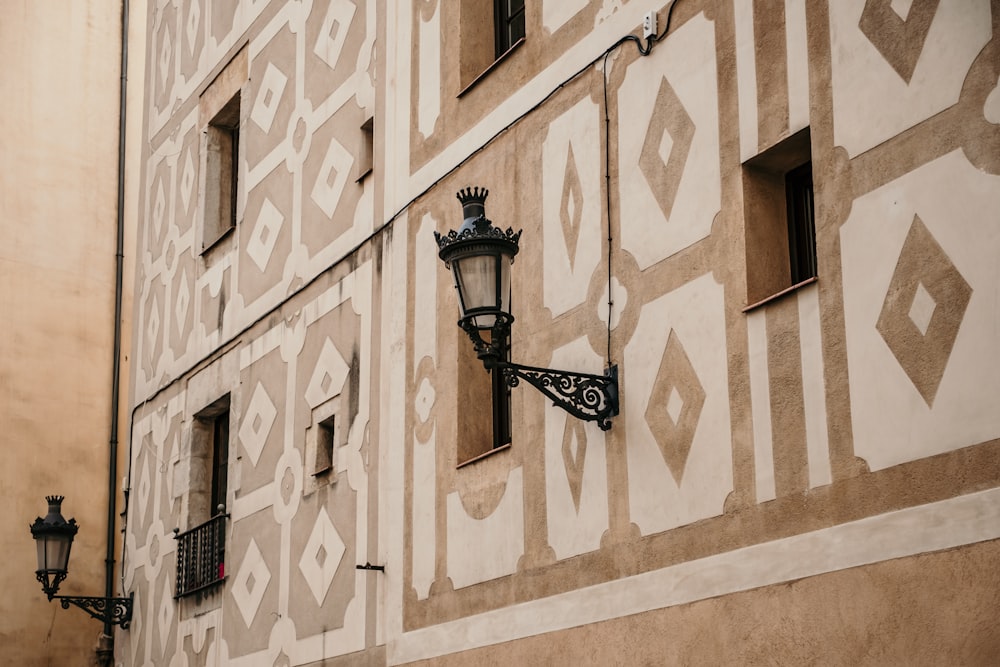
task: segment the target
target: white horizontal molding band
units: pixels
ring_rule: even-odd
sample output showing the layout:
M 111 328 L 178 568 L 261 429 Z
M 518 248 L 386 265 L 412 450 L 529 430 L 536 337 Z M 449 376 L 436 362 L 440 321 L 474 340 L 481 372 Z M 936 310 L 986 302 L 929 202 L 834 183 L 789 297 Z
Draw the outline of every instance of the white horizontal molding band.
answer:
M 833 527 L 752 546 L 630 577 L 496 610 L 401 634 L 387 646 L 389 664 L 401 664 L 570 628 L 873 563 L 1000 538 L 1000 489 L 992 489 L 871 517 Z

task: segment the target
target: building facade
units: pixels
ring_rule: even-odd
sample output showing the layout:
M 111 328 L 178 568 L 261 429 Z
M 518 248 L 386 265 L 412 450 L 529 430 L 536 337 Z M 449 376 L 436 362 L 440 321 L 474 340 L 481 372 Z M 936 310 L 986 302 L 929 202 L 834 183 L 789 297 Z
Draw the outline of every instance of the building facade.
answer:
M 883 1 L 744 0 L 472 2 L 177 2 L 159 2 L 149 13 L 124 583 L 137 596 L 133 626 L 119 635 L 119 660 L 128 665 L 552 664 L 934 663 L 991 664 L 1000 654 L 1000 634 L 991 623 L 1000 594 L 1000 414 L 995 410 L 1000 312 L 997 215 L 1000 199 L 1000 3 L 991 0 Z M 487 187 L 486 214 L 497 228 L 523 230 L 512 275 L 512 360 L 596 374 L 617 365 L 621 407 L 609 431 L 569 415 L 524 382 L 509 390 L 486 373 L 456 320 L 458 301 L 434 239 L 463 221 L 455 193 L 469 186 Z M 653 39 L 641 38 L 651 12 Z
M 0 56 L 5 64 L 0 89 L 4 102 L 0 117 L 4 137 L 0 160 L 0 439 L 6 460 L 0 478 L 0 490 L 7 507 L 0 518 L 0 541 L 6 552 L 0 578 L 0 665 L 33 666 L 98 664 L 97 649 L 108 648 L 102 625 L 75 607 L 64 611 L 58 601 L 49 602 L 36 578 L 36 548 L 28 527 L 36 517 L 46 516 L 47 495 L 63 495 L 65 518 L 76 518 L 79 528 L 59 595 L 101 596 L 105 595 L 110 487 L 119 488 L 118 478 L 109 479 L 111 439 L 127 429 L 125 390 L 115 406 L 114 378 L 117 263 L 122 4 L 113 2 L 42 3 L 17 1 L 5 4 L 0 30 Z M 130 374 L 127 356 L 131 327 L 131 269 L 135 216 L 122 217 L 122 244 L 129 249 L 122 259 L 122 297 L 120 383 L 127 387 Z M 112 528 L 113 544 L 120 550 L 117 527 Z M 141 91 L 142 77 L 137 71 L 134 86 Z M 145 44 L 144 29 L 137 42 Z

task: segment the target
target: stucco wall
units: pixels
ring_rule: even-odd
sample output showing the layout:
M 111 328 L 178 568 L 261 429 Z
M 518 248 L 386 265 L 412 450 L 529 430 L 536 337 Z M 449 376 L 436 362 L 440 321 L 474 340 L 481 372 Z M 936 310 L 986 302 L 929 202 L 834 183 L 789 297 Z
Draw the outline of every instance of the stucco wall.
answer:
M 0 490 L 7 504 L 0 521 L 0 541 L 5 545 L 5 562 L 0 579 L 4 594 L 0 600 L 0 663 L 12 665 L 93 665 L 101 624 L 77 609 L 64 610 L 46 600 L 33 576 L 37 558 L 27 525 L 46 511 L 45 494 L 65 494 L 63 513 L 81 526 L 72 550 L 69 573 L 59 592 L 70 595 L 104 595 L 104 584 L 115 278 L 117 165 L 121 3 L 112 2 L 35 3 L 26 1 L 6 3 L 0 29 L 0 59 L 5 63 L 0 92 L 5 102 L 0 119 L 4 137 L 0 160 L 0 224 L 3 240 L 0 244 L 0 444 L 5 454 Z M 130 278 L 126 277 L 123 330 L 126 351 L 130 333 Z M 121 403 L 124 409 L 129 375 L 127 360 L 123 360 Z

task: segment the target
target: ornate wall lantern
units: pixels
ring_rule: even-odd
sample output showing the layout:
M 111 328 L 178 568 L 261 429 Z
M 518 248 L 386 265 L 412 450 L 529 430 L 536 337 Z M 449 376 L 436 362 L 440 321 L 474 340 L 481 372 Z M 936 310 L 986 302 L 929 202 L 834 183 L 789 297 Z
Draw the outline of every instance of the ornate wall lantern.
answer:
M 465 188 L 456 194 L 462 205 L 464 221 L 459 229 L 442 235 L 435 232 L 440 257 L 452 271 L 459 301 L 460 318 L 458 325 L 470 336 L 477 354 L 487 370 L 502 372 L 507 386 L 516 387 L 522 379 L 538 389 L 560 407 L 579 419 L 596 422 L 603 431 L 611 428 L 610 418 L 619 413 L 617 365 L 610 366 L 603 375 L 580 373 L 521 365 L 508 361 L 508 342 L 514 318 L 511 312 L 511 263 L 518 252 L 521 233 L 494 227 L 485 215 L 485 201 L 489 190 L 477 188 Z
M 75 519 L 65 520 L 61 513 L 62 495 L 45 496 L 48 503 L 48 513 L 45 518 L 38 517 L 30 527 L 33 538 L 36 542 L 38 565 L 36 576 L 49 600 L 59 599 L 62 607 L 67 610 L 71 604 L 79 607 L 93 617 L 105 623 L 128 628 L 132 616 L 133 594 L 126 598 L 63 596 L 57 595 L 60 583 L 67 577 L 69 558 L 73 540 L 78 530 Z

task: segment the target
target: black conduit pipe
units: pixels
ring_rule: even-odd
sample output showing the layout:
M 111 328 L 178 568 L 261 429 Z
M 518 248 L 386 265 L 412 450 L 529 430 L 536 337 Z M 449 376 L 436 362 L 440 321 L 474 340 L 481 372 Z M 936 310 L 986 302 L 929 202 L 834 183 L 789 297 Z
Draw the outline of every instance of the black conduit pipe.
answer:
M 126 87 L 127 81 L 129 0 L 122 0 L 120 75 L 118 168 L 117 179 L 117 212 L 114 326 L 114 340 L 112 366 L 111 405 L 110 424 L 106 551 L 105 596 L 107 600 L 114 597 L 114 558 L 116 517 L 118 437 L 120 382 L 120 364 L 122 328 L 124 218 L 124 195 L 126 120 Z M 113 652 L 113 625 L 110 620 L 105 620 L 103 633 L 111 639 L 111 647 Z

